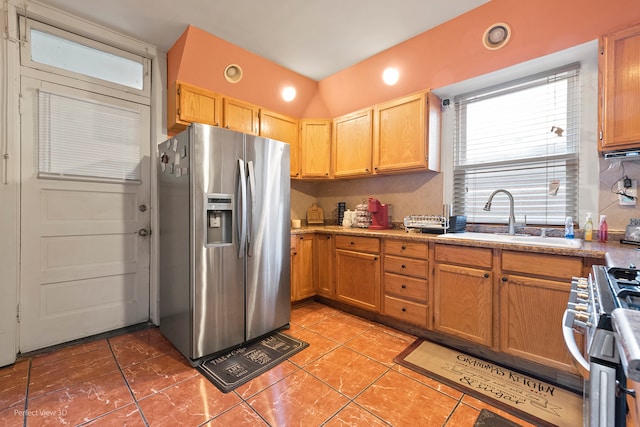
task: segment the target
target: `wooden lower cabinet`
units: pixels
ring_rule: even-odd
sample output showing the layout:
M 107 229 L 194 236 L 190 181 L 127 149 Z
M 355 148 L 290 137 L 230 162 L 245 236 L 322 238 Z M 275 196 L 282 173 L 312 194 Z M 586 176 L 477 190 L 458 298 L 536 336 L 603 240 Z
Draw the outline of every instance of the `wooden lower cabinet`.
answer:
M 384 258 L 384 266 L 383 287 L 384 291 L 383 306 L 383 314 L 413 324 L 424 327 L 428 327 L 428 243 L 410 242 L 389 239 L 384 242 L 385 253 Z
M 493 249 L 462 246 L 435 244 L 435 252 L 433 317 L 433 325 L 435 330 L 487 346 L 491 346 L 493 342 L 493 309 L 494 305 L 493 290 Z
M 340 301 L 375 312 L 380 312 L 381 264 L 379 250 L 379 239 L 375 238 L 343 236 L 339 235 L 336 238 L 335 265 L 335 298 Z
M 582 275 L 582 258 L 575 257 L 528 253 L 512 251 L 502 251 L 502 274 L 499 282 L 500 290 L 500 351 L 560 369 L 574 371 L 570 355 L 564 342 L 561 326 L 563 314 L 569 300 L 571 277 Z
M 434 329 L 447 334 L 454 335 L 485 346 L 491 346 L 493 337 L 493 294 L 492 289 L 493 275 L 491 270 L 436 263 L 434 283 Z
M 316 292 L 321 295 L 328 297 L 333 297 L 334 293 L 334 270 L 333 266 L 334 252 L 334 239 L 332 235 L 316 234 L 314 242 L 314 262 L 315 280 Z
M 311 234 L 291 236 L 291 301 L 298 301 L 313 296 L 315 292 L 314 286 L 313 253 L 314 234 Z

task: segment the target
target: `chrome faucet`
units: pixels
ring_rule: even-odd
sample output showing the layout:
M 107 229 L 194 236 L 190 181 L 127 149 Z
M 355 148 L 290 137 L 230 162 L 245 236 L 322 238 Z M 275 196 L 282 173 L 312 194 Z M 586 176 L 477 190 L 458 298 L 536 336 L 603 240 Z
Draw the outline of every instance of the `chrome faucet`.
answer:
M 515 235 L 515 225 L 514 204 L 514 200 L 512 195 L 509 191 L 502 189 L 498 189 L 493 192 L 490 196 L 483 209 L 486 211 L 490 211 L 493 197 L 498 193 L 501 192 L 507 195 L 509 199 L 509 210 L 510 208 L 508 223 L 508 235 Z

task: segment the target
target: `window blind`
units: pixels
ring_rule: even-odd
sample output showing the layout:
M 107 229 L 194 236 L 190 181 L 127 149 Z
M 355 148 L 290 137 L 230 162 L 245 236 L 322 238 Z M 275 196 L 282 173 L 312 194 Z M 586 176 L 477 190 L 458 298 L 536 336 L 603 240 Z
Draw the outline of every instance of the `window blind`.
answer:
M 580 91 L 579 63 L 566 67 L 456 97 L 454 101 L 455 109 L 454 154 L 454 214 L 467 216 L 467 222 L 494 223 L 505 223 L 509 213 L 509 200 L 504 194 L 497 194 L 492 202 L 491 211 L 482 210 L 490 195 L 495 189 L 505 189 L 514 196 L 516 220 L 539 225 L 563 225 L 567 215 L 577 219 L 578 195 L 578 166 Z
M 139 112 L 119 107 L 42 91 L 39 91 L 38 130 L 39 177 L 88 177 L 111 180 L 134 181 L 140 180 L 140 148 L 139 143 L 141 120 Z

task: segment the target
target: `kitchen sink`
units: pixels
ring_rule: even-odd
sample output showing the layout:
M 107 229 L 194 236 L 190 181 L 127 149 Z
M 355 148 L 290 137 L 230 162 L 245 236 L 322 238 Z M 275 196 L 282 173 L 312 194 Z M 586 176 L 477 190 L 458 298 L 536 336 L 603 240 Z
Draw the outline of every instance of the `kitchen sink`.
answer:
M 441 238 L 482 241 L 497 242 L 526 245 L 576 249 L 582 248 L 582 240 L 578 239 L 569 239 L 557 237 L 544 237 L 521 234 L 512 235 L 495 233 L 465 232 L 463 233 L 454 233 L 441 235 Z

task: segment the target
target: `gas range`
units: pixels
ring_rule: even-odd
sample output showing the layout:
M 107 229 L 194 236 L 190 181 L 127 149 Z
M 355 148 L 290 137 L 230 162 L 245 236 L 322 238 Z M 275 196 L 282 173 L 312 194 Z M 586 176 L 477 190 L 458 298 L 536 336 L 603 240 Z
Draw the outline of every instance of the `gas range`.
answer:
M 624 308 L 636 310 L 640 310 L 640 271 L 634 268 L 620 268 L 615 267 L 607 269 L 607 277 L 611 290 L 616 298 L 614 300 L 620 308 Z
M 572 280 L 570 296 L 564 316 L 563 333 L 566 345 L 576 361 L 576 365 L 585 378 L 585 425 L 592 427 L 614 426 L 619 427 L 625 426 L 626 406 L 624 388 L 619 387 L 626 382 L 619 354 L 612 322 L 612 313 L 617 307 L 640 311 L 640 270 L 633 268 L 609 267 L 599 265 L 593 266 L 588 278 L 576 278 Z M 578 344 L 574 331 L 584 336 L 584 353 Z

